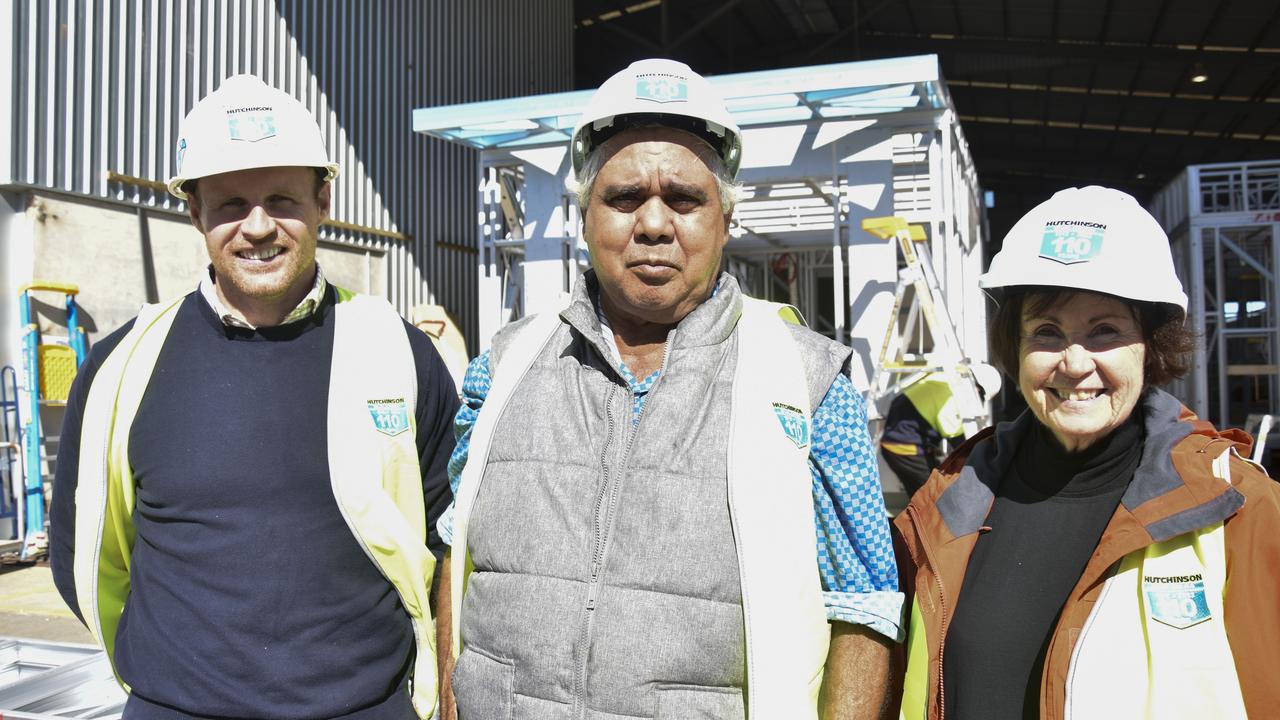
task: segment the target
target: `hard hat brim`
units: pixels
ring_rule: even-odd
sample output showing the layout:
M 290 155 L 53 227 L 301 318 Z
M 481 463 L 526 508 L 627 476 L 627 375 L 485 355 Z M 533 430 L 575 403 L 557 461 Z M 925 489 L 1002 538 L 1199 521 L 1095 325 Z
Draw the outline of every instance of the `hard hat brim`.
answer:
M 188 176 L 178 175 L 170 178 L 166 184 L 168 192 L 175 197 L 184 201 L 188 200 L 188 193 L 182 189 L 185 184 L 191 181 L 220 174 L 272 167 L 308 167 L 325 170 L 326 172 L 323 182 L 328 183 L 335 179 L 340 171 L 340 165 L 336 163 L 326 163 L 318 165 L 282 165 L 270 163 L 250 167 L 237 167 L 217 172 L 208 172 L 195 176 Z

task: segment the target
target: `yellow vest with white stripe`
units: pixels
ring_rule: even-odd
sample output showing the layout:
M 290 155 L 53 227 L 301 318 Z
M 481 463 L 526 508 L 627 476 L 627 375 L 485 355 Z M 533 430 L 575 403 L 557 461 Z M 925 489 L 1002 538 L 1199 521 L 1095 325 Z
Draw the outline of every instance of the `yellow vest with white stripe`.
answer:
M 955 399 L 950 386 L 942 375 L 931 375 L 903 389 L 903 393 L 916 409 L 941 436 L 947 438 L 959 437 L 963 432 L 963 426 Z
M 401 317 L 385 300 L 338 290 L 328 405 L 327 440 L 331 485 L 338 507 L 357 541 L 398 593 L 415 629 L 416 656 L 411 683 L 412 705 L 422 718 L 430 717 L 436 705 L 435 635 L 428 600 L 435 561 L 426 545 L 426 517 L 416 442 L 415 414 L 417 371 Z M 130 558 L 135 539 L 132 517 L 136 488 L 128 461 L 130 429 L 183 297 L 143 308 L 129 333 L 106 359 L 92 382 L 83 417 L 78 484 L 76 491 L 75 582 L 82 617 L 113 663 L 116 633 L 130 590 Z M 391 436 L 378 432 L 370 418 L 369 399 L 404 398 L 410 431 Z
M 1096 718 L 1218 720 L 1247 718 L 1242 695 L 1224 623 L 1223 599 L 1227 590 L 1226 555 L 1222 521 L 1126 555 L 1113 575 L 1108 578 L 1074 646 L 1068 670 L 1064 717 L 1091 720 Z M 926 717 L 929 652 L 921 614 L 913 601 L 908 644 L 908 668 L 900 717 L 912 719 Z M 1164 596 L 1160 587 L 1146 582 L 1143 578 L 1174 578 L 1199 591 L 1184 598 Z M 1214 475 L 1230 484 L 1230 449 L 1213 461 Z M 1203 608 L 1189 608 L 1186 612 L 1157 606 L 1169 602 L 1193 602 L 1199 595 L 1205 599 L 1209 616 L 1203 617 Z M 1170 615 L 1187 619 L 1170 625 Z
M 801 411 L 808 426 L 811 413 L 803 363 L 784 320 L 799 324 L 793 308 L 744 297 L 742 315 L 738 323 L 738 359 L 734 378 L 728 465 L 729 512 L 736 544 L 741 581 L 746 643 L 747 708 L 750 718 L 817 718 L 817 702 L 830 636 L 815 557 L 815 524 L 808 456 L 808 428 L 802 448 L 781 432 L 773 403 L 783 403 Z M 562 323 L 558 311 L 548 311 L 531 319 L 503 354 L 471 436 L 470 452 L 455 499 L 452 575 L 453 653 L 456 659 L 465 641 L 461 634 L 462 600 L 473 565 L 466 550 L 468 521 L 482 482 L 495 426 L 514 390 Z

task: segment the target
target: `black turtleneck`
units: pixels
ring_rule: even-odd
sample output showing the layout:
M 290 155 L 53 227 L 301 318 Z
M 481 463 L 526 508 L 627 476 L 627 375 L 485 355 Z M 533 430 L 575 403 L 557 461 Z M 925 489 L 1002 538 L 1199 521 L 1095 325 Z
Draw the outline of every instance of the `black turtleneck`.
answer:
M 1080 452 L 1067 452 L 1041 423 L 1032 420 L 998 489 L 985 525 L 991 529 L 980 536 L 968 563 L 955 614 L 947 634 L 943 668 L 948 718 L 1012 719 L 1038 717 L 1041 676 L 1047 644 L 1064 603 L 1077 582 L 1141 459 L 1143 432 L 1138 418 L 1132 416 L 1124 425 Z

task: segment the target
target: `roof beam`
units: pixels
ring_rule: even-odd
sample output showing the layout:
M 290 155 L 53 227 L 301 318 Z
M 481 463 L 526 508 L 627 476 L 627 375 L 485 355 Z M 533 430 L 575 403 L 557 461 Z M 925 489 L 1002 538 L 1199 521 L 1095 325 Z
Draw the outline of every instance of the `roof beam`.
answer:
M 603 27 L 640 46 L 646 48 L 655 53 L 663 53 L 662 47 L 649 39 L 642 36 L 625 27 L 620 22 L 599 22 L 590 27 Z
M 724 14 L 735 8 L 743 0 L 725 0 L 715 11 L 704 17 L 697 23 L 683 33 L 673 41 L 667 44 L 664 49 L 668 52 L 670 52 L 695 36 L 704 28 Z
M 1044 59 L 1051 58 L 1061 60 L 1060 64 L 1080 64 L 1101 61 L 1129 62 L 1146 61 L 1233 63 L 1250 64 L 1270 68 L 1280 62 L 1280 48 L 1251 49 L 1208 46 L 1126 43 L 1111 41 L 1100 42 L 1089 40 L 1062 39 L 1056 42 L 1032 38 L 1011 38 L 1007 40 L 977 35 L 955 36 L 936 34 L 912 34 L 865 30 L 860 37 L 863 47 L 897 55 L 966 53 L 977 55 L 1021 56 Z M 826 50 L 834 40 L 843 36 L 838 34 L 807 54 L 806 59 L 811 59 Z M 804 48 L 797 48 L 797 52 L 804 52 Z
M 1257 103 L 1280 104 L 1280 96 L 1216 96 L 1204 93 L 1188 93 L 1169 91 L 1154 91 L 1150 90 L 1085 87 L 1074 85 L 1044 85 L 1036 83 L 1019 83 L 984 81 L 954 80 L 949 79 L 945 82 L 949 88 L 964 88 L 1027 92 L 1101 96 L 1106 97 L 1143 98 L 1155 100 L 1172 100 L 1196 102 L 1221 102 L 1249 104 Z
M 861 35 L 861 27 L 882 10 L 894 4 L 895 0 L 882 0 L 858 17 L 848 26 L 834 34 L 815 48 L 811 49 L 801 62 L 806 62 L 818 56 L 832 46 L 852 34 Z
M 1162 128 L 1076 121 L 1047 120 L 1028 118 L 1017 118 L 990 116 L 962 115 L 958 116 L 962 123 L 973 123 L 987 125 L 998 125 L 1070 130 L 1091 131 L 1190 138 L 1220 139 L 1250 142 L 1262 140 L 1280 143 L 1280 135 L 1261 135 L 1253 133 L 1234 132 L 1230 134 L 1196 129 Z

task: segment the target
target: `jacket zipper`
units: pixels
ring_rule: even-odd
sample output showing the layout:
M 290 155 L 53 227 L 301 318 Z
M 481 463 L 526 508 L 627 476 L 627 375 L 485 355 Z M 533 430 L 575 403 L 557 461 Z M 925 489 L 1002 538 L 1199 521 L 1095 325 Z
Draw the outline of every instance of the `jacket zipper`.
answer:
M 587 597 L 585 606 L 586 614 L 582 627 L 579 643 L 581 655 L 575 685 L 574 702 L 576 706 L 574 715 L 581 718 L 585 715 L 585 689 L 588 661 L 588 652 L 598 588 L 602 552 L 600 515 L 606 493 L 610 488 L 611 469 L 608 460 L 608 452 L 613 440 L 616 422 L 613 406 L 615 387 L 611 385 L 607 391 L 605 398 L 607 429 L 605 441 L 601 447 L 600 457 L 603 479 L 594 504 L 593 514 L 596 520 L 596 537 L 591 562 Z
M 578 670 L 575 698 L 577 718 L 585 718 L 585 687 L 588 664 L 587 652 L 589 647 L 605 551 L 614 514 L 617 508 L 621 477 L 614 477 L 614 468 L 608 464 L 608 454 L 617 423 L 612 403 L 615 387 L 610 387 L 606 396 L 606 408 L 607 426 L 606 441 L 602 446 L 600 459 L 604 480 L 597 495 L 594 510 L 596 529 L 585 609 L 587 614 L 580 640 L 582 656 Z M 616 467 L 625 468 L 639 425 L 639 417 L 627 437 L 626 442 Z M 651 397 L 661 380 L 666 367 L 673 329 L 664 345 L 663 358 L 658 377 L 648 391 Z M 634 412 L 635 395 L 628 389 L 628 404 L 625 408 L 628 414 Z M 644 415 L 643 408 L 640 417 Z
M 945 696 L 943 662 L 945 646 L 946 629 L 948 620 L 943 581 L 924 535 L 919 530 L 913 508 L 909 505 L 906 511 L 912 519 L 912 525 L 916 530 L 915 535 L 924 553 L 926 562 L 938 588 L 939 610 L 938 666 L 938 675 L 937 682 L 938 694 L 939 720 L 945 717 Z M 928 707 L 926 702 L 925 708 L 926 718 L 928 717 Z M 912 552 L 914 561 L 919 565 L 918 560 Z

